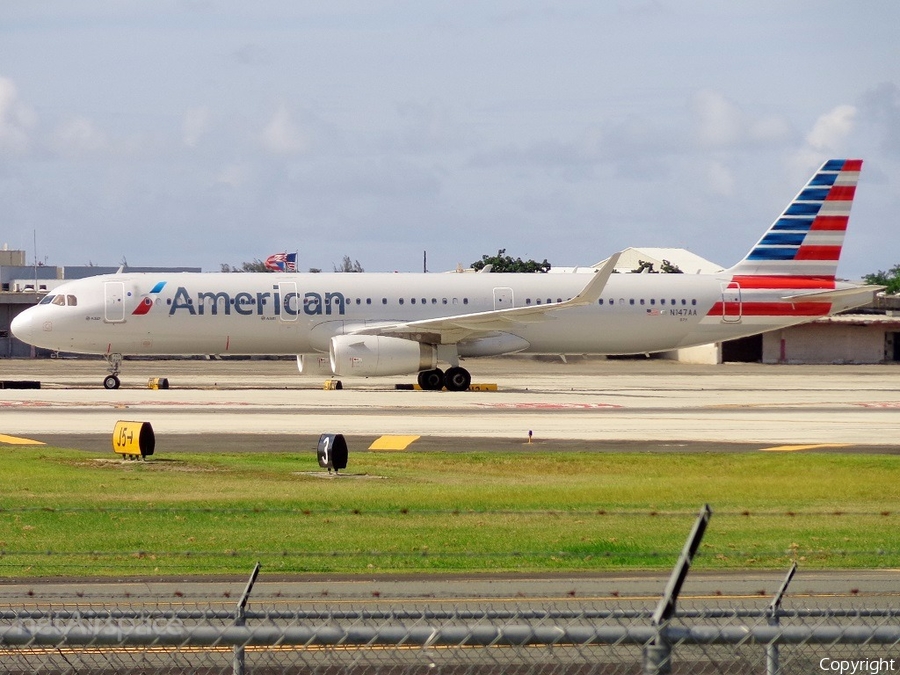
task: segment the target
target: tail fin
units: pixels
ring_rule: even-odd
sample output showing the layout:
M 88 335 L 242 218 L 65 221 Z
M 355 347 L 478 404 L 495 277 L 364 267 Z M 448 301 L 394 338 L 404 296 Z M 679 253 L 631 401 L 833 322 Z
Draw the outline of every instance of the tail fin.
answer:
M 833 159 L 825 162 L 744 259 L 726 272 L 743 276 L 801 277 L 825 281 L 834 280 L 852 203 L 863 160 Z

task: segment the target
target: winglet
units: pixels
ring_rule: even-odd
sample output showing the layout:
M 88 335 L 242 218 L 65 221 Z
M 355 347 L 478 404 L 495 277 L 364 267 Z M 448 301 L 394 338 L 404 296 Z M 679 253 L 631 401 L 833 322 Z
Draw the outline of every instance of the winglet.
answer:
M 597 302 L 600 298 L 610 277 L 614 271 L 622 252 L 618 252 L 609 257 L 601 267 L 597 269 L 591 280 L 575 297 L 568 301 L 560 304 L 567 306 L 575 306 L 593 304 Z

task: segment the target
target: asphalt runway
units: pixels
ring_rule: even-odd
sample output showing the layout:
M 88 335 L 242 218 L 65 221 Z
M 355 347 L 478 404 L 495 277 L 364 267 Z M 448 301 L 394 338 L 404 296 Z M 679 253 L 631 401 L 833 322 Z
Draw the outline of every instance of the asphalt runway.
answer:
M 39 380 L 42 389 L 0 389 L 0 448 L 27 439 L 52 445 L 108 452 L 116 420 L 127 419 L 151 422 L 157 436 L 157 455 L 182 452 L 312 451 L 320 433 L 345 433 L 352 451 L 364 451 L 379 435 L 421 435 L 408 449 L 413 452 L 481 450 L 639 452 L 837 452 L 900 453 L 900 369 L 896 366 L 767 366 L 756 364 L 700 366 L 653 360 L 550 360 L 506 358 L 469 361 L 474 382 L 497 383 L 498 391 L 451 393 L 395 390 L 395 384 L 408 383 L 412 378 L 343 379 L 343 390 L 324 391 L 322 378 L 300 378 L 292 360 L 226 361 L 205 360 L 125 361 L 120 390 L 103 390 L 104 362 L 97 360 L 0 360 L 0 380 Z M 667 579 L 667 573 L 555 577 L 403 578 L 267 579 L 264 572 L 255 598 L 385 603 L 546 601 L 634 602 L 652 608 Z M 112 604 L 122 596 L 157 605 L 171 595 L 174 603 L 232 603 L 243 587 L 241 579 L 146 579 L 116 583 L 109 581 L 0 581 L 0 604 L 23 606 L 62 602 Z M 897 606 L 900 589 L 896 570 L 799 573 L 792 590 L 807 605 Z M 692 574 L 685 589 L 686 601 L 705 608 L 723 602 L 748 607 L 764 606 L 781 581 L 782 572 Z M 152 377 L 167 377 L 171 388 L 153 391 L 146 386 Z

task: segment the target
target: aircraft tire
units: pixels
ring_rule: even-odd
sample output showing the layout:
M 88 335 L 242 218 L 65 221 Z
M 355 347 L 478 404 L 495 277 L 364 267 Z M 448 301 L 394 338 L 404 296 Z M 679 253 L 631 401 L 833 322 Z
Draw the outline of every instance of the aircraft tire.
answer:
M 105 389 L 109 390 L 118 389 L 121 383 L 119 379 L 116 375 L 108 375 L 104 380 L 103 385 Z
M 471 375 L 467 370 L 461 367 L 451 367 L 446 372 L 444 376 L 444 385 L 448 391 L 466 391 L 471 383 Z
M 445 374 L 441 369 L 437 368 L 436 369 L 423 371 L 418 374 L 417 379 L 418 385 L 424 390 L 440 390 L 444 385 Z

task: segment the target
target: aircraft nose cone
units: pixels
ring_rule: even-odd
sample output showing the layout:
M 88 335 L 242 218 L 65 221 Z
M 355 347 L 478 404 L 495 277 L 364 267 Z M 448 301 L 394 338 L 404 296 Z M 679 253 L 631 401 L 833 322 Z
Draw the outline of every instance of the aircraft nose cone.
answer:
M 11 322 L 10 329 L 13 335 L 20 340 L 28 344 L 32 344 L 33 332 L 34 332 L 33 323 L 31 312 L 26 310 L 15 317 Z

